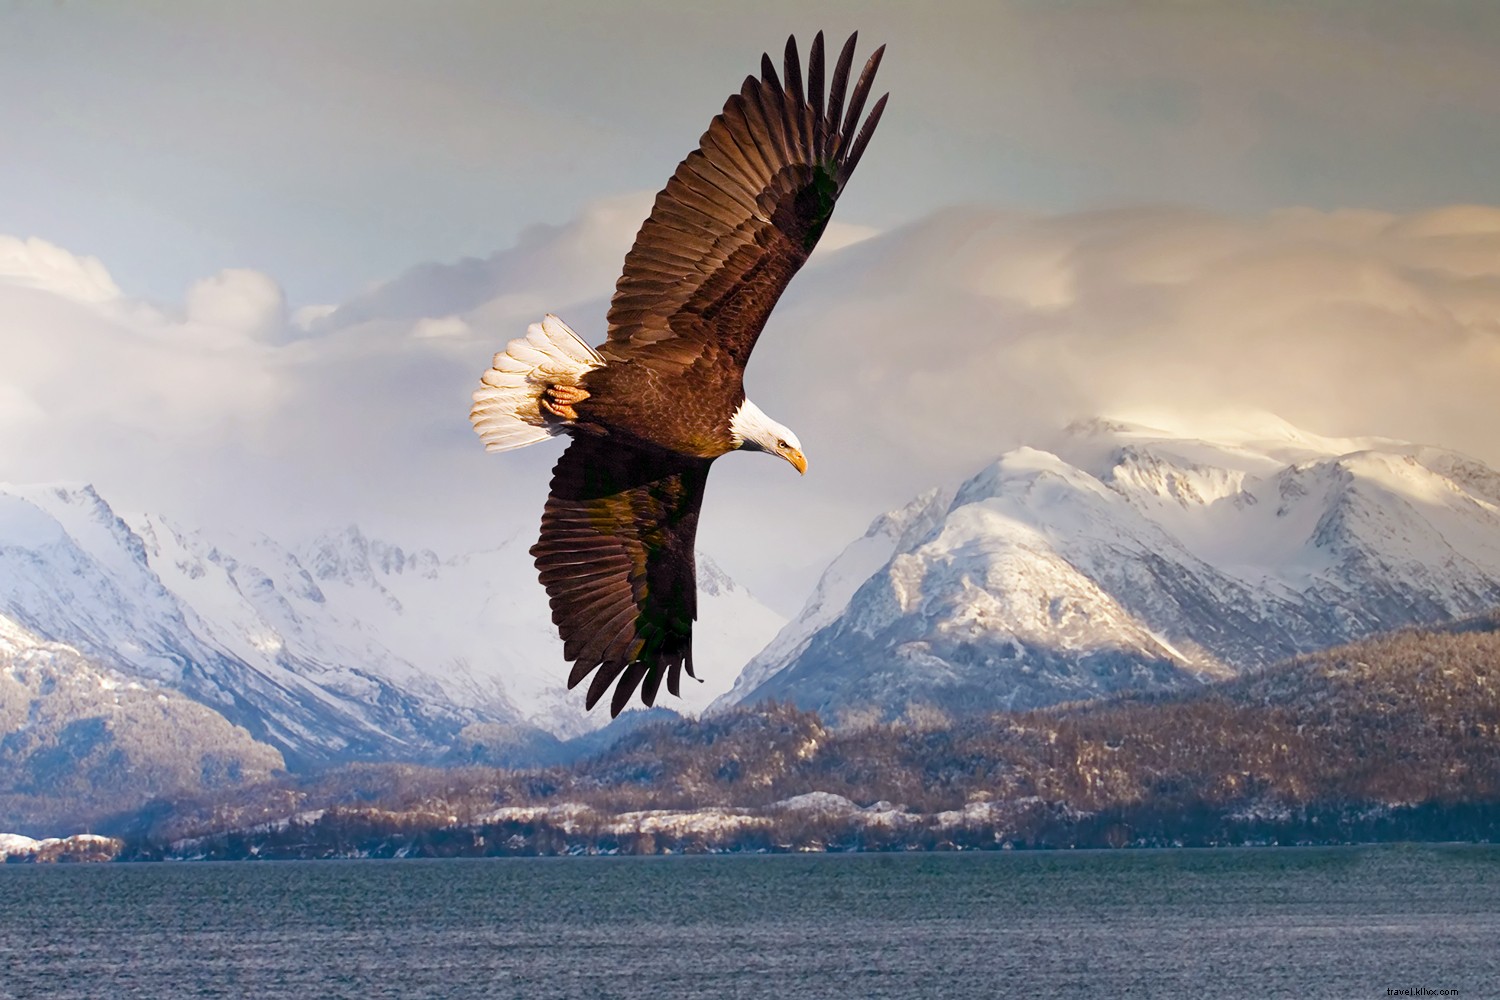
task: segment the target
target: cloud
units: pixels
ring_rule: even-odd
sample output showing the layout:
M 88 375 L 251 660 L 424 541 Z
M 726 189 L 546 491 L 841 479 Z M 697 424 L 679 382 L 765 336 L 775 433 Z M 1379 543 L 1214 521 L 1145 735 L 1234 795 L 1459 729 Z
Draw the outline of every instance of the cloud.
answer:
M 120 297 L 120 291 L 101 262 L 96 258 L 79 256 L 38 238 L 23 239 L 0 234 L 0 283 L 43 290 L 70 299 L 87 302 L 102 302 Z
M 412 328 L 412 336 L 419 339 L 429 339 L 447 337 L 461 337 L 473 333 L 465 320 L 458 316 L 451 315 L 435 319 L 429 318 L 420 319 Z
M 536 224 L 525 228 L 514 246 L 498 250 L 483 258 L 471 257 L 450 263 L 428 262 L 413 267 L 338 306 L 312 324 L 314 329 L 331 330 L 373 321 L 433 319 L 463 313 L 477 313 L 482 318 L 524 320 L 523 326 L 548 311 L 558 312 L 575 303 L 609 297 L 626 254 L 655 197 L 649 192 L 633 192 L 596 201 L 564 225 Z
M 185 296 L 185 310 L 188 323 L 208 327 L 229 336 L 272 342 L 284 339 L 288 331 L 286 299 L 281 289 L 269 276 L 250 269 L 236 268 L 222 270 L 217 274 L 194 283 Z
M 1168 207 L 1038 215 L 983 208 L 947 209 L 911 226 L 820 249 L 773 315 L 747 374 L 747 390 L 763 408 L 798 431 L 812 463 L 805 479 L 759 456 L 732 456 L 715 466 L 699 540 L 731 573 L 786 607 L 871 516 L 934 484 L 965 476 L 1018 442 L 1037 443 L 1081 415 L 1150 413 L 1190 427 L 1232 410 L 1273 412 L 1312 432 L 1342 436 L 1381 435 L 1453 447 L 1500 466 L 1500 412 L 1492 403 L 1500 375 L 1500 209 L 1455 205 L 1422 213 L 1280 211 L 1246 219 Z M 0 282 L 0 320 L 8 330 L 6 365 L 0 369 L 0 479 L 90 479 L 129 504 L 198 520 L 231 520 L 281 534 L 353 521 L 401 541 L 456 549 L 535 529 L 559 441 L 500 456 L 484 454 L 466 421 L 470 393 L 491 354 L 549 310 L 597 342 L 620 261 L 650 198 L 640 195 L 595 206 L 567 225 L 533 228 L 516 246 L 471 261 L 418 266 L 331 311 L 307 313 L 287 337 L 285 302 L 271 277 L 231 270 L 194 285 L 180 310 L 98 293 L 114 286 L 103 266 L 48 249 Z
M 26 391 L 15 385 L 0 385 L 0 425 L 16 429 L 24 429 L 30 424 L 33 428 L 47 416 L 40 406 Z
M 821 25 L 834 45 L 856 26 L 866 46 L 890 43 L 879 86 L 893 92 L 890 109 L 839 217 L 891 226 L 961 198 L 1050 209 L 1168 199 L 1249 212 L 1285 205 L 1410 207 L 1460 200 L 1500 201 L 1493 94 L 1500 92 L 1500 6 L 1467 0 L 1438 4 L 1037 3 L 1033 0 L 936 6 L 827 0 L 815 21 L 793 0 L 687 10 L 681 3 L 460 4 L 438 17 L 423 3 L 332 0 L 314 4 L 113 5 L 106 14 L 86 4 L 23 4 L 0 41 L 0 90 L 33 98 L 0 103 L 0 135 L 20 154 L 0 160 L 0 219 L 102 257 L 132 292 L 169 298 L 221 262 L 250 262 L 276 276 L 294 302 L 331 301 L 417 260 L 484 254 L 538 219 L 564 220 L 594 193 L 659 187 L 762 51 Z
M 277 363 L 268 345 L 253 337 L 271 330 L 275 285 L 262 275 L 237 271 L 194 288 L 193 309 L 173 311 L 121 295 L 102 263 L 41 243 L 42 252 L 29 254 L 29 270 L 11 267 L 0 281 L 0 322 L 6 330 L 4 361 L 0 369 L 0 476 L 16 481 L 93 480 L 122 487 L 135 503 L 172 505 L 173 497 L 215 492 L 204 480 L 226 473 L 214 457 L 271 432 L 279 394 Z M 0 236 L 0 245 L 15 247 L 16 242 Z
M 1012 439 L 1076 415 L 1149 407 L 1192 415 L 1228 405 L 1269 410 L 1318 431 L 1420 438 L 1500 461 L 1500 416 L 1486 387 L 1500 384 L 1500 215 L 1485 207 L 1454 207 L 1408 216 L 1293 211 L 1247 220 L 1167 208 L 1027 217 L 987 210 L 951 211 L 855 248 L 836 268 L 792 293 L 790 310 L 774 317 L 766 341 L 788 326 L 802 331 L 796 355 L 778 352 L 767 378 L 790 405 L 817 398 L 812 420 L 850 419 L 925 475 L 959 474 Z
M 707 546 L 723 545 L 769 519 L 805 553 L 829 552 L 828 532 L 847 540 L 856 508 L 870 515 L 937 483 L 959 479 L 1019 442 L 1045 444 L 1072 419 L 1098 414 L 1171 416 L 1177 426 L 1211 425 L 1229 411 L 1274 413 L 1309 431 L 1340 436 L 1380 435 L 1448 446 L 1500 464 L 1500 417 L 1492 388 L 1500 383 L 1500 212 L 1484 206 L 1454 206 L 1415 214 L 1289 210 L 1246 219 L 1165 207 L 1034 216 L 983 208 L 949 210 L 851 247 L 799 276 L 768 325 L 748 372 L 748 391 L 763 408 L 798 431 L 812 462 L 806 484 L 785 484 L 748 461 L 720 462 L 700 537 Z M 754 571 L 726 556 L 723 561 L 755 585 Z

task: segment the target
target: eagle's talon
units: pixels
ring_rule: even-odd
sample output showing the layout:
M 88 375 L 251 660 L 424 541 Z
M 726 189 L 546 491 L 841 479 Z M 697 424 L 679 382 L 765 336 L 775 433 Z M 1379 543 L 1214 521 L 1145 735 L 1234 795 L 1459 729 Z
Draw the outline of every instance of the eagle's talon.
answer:
M 551 414 L 563 420 L 576 421 L 579 417 L 573 405 L 589 398 L 590 393 L 580 387 L 562 384 L 555 384 L 548 387 L 539 401 L 540 405 Z
M 578 415 L 571 405 L 556 405 L 544 395 L 539 401 L 541 407 L 557 418 L 568 421 L 577 421 Z

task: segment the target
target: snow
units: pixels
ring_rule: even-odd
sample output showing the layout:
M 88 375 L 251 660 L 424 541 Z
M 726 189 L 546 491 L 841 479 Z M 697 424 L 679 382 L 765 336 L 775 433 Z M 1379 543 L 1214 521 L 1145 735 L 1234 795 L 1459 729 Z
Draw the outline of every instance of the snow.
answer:
M 531 537 L 490 539 L 485 549 L 445 556 L 368 537 L 355 525 L 297 544 L 286 544 L 255 532 L 206 534 L 148 513 L 119 516 L 91 486 L 9 486 L 0 491 L 0 616 L 0 644 L 55 639 L 130 673 L 179 686 L 214 708 L 247 705 L 284 742 L 304 750 L 336 753 L 353 741 L 412 748 L 462 726 L 477 721 L 531 724 L 568 738 L 609 721 L 602 713 L 585 714 L 578 693 L 566 691 L 566 663 L 528 552 Z M 694 647 L 703 683 L 688 685 L 671 707 L 694 714 L 729 689 L 743 664 L 785 623 L 700 554 L 704 583 Z
M 60 525 L 31 502 L 19 495 L 15 487 L 0 483 L 0 548 L 24 543 L 31 547 L 41 547 L 55 544 L 64 538 L 64 533 Z
M 713 707 L 721 707 L 737 702 L 782 666 L 802 652 L 815 634 L 838 618 L 848 605 L 859 586 L 890 561 L 891 557 L 910 538 L 925 535 L 952 500 L 949 492 L 935 488 L 920 495 L 904 507 L 876 518 L 864 535 L 850 544 L 822 575 L 812 594 L 797 617 L 787 623 L 765 647 L 745 665 L 730 691 L 720 696 Z
M 1190 676 L 1215 677 L 1401 625 L 1437 622 L 1489 610 L 1500 602 L 1500 475 L 1474 460 L 1443 449 L 1378 438 L 1335 438 L 1311 434 L 1266 414 L 1228 414 L 1219 421 L 1169 428 L 1104 418 L 1074 423 L 1053 441 L 1008 452 L 963 483 L 920 533 L 896 538 L 874 526 L 833 565 L 820 588 L 834 599 L 810 604 L 748 668 L 726 702 L 778 697 L 837 711 L 852 697 L 891 710 L 951 690 L 988 690 L 999 708 L 1098 695 L 1121 683 L 1171 686 Z M 1130 677 L 1073 666 L 1086 656 L 1136 664 Z M 921 497 L 889 518 L 924 505 Z
M 530 822 L 543 818 L 565 824 L 574 822 L 595 811 L 592 807 L 581 803 L 566 802 L 547 806 L 534 805 L 501 807 L 476 817 L 471 821 L 474 825 L 508 822 Z
M 16 834 L 0 833 L 0 859 L 11 856 L 33 854 L 42 847 L 44 842 L 28 837 Z
M 13 654 L 39 646 L 42 640 L 7 617 L 0 615 L 0 653 Z
M 1347 527 L 1370 549 L 1408 565 L 1446 562 L 1451 551 L 1482 555 L 1473 565 L 1477 574 L 1492 579 L 1500 574 L 1500 507 L 1449 477 L 1444 469 L 1466 461 L 1453 453 L 1380 438 L 1332 438 L 1307 433 L 1266 415 L 1250 415 L 1245 427 L 1220 426 L 1218 440 L 1175 437 L 1150 428 L 1115 423 L 1110 433 L 1089 432 L 1078 441 L 1079 460 L 1097 459 L 1100 444 L 1113 444 L 1114 465 L 1099 478 L 1185 549 L 1215 570 L 1253 587 L 1300 592 L 1321 576 L 1336 573 L 1337 551 L 1318 539 L 1317 530 L 1340 505 L 1362 504 L 1364 513 Z
M 851 800 L 841 795 L 822 791 L 814 791 L 789 798 L 772 804 L 769 808 L 774 811 L 802 811 L 843 813 L 856 811 L 860 808 Z
M 640 833 L 678 837 L 697 835 L 713 838 L 726 838 L 753 829 L 774 829 L 774 815 L 785 813 L 825 813 L 852 818 L 866 825 L 891 827 L 920 822 L 925 817 L 907 813 L 888 802 L 878 802 L 863 808 L 844 796 L 824 791 L 813 791 L 758 808 L 731 806 L 680 810 L 666 809 L 634 811 L 616 814 L 602 814 L 592 807 L 570 802 L 547 806 L 535 805 L 502 807 L 468 821 L 470 826 L 509 822 L 533 823 L 544 819 L 568 833 L 573 833 L 584 819 L 592 820 L 603 831 L 617 836 Z
M 10 857 L 24 857 L 64 843 L 80 848 L 89 847 L 103 849 L 114 843 L 113 839 L 101 835 L 87 834 L 76 834 L 66 838 L 46 838 L 39 840 L 21 835 L 8 833 L 0 833 L 0 860 Z
M 1283 463 L 1347 454 L 1361 450 L 1399 448 L 1406 443 L 1383 437 L 1329 437 L 1300 429 L 1273 413 L 1249 409 L 1195 414 L 1189 418 L 1173 414 L 1143 413 L 1077 422 L 1067 429 L 1077 439 L 1092 437 L 1102 440 L 1140 441 L 1191 459 L 1196 454 L 1212 456 L 1238 450 L 1251 457 L 1263 457 Z
M 947 689 L 996 700 L 960 708 L 1019 706 L 1215 677 L 1396 625 L 1444 620 L 1500 605 L 1500 474 L 1451 451 L 1378 438 L 1323 438 L 1260 414 L 1239 425 L 1169 429 L 1103 418 L 1075 424 L 1054 440 L 1006 453 L 957 487 L 932 489 L 878 519 L 829 566 L 798 618 L 786 624 L 700 554 L 700 614 L 694 644 L 703 677 L 673 707 L 689 711 L 812 690 L 814 707 L 838 709 L 847 691 L 891 712 Z M 371 538 L 354 525 L 295 545 L 252 532 L 208 534 L 148 513 L 120 516 L 91 486 L 0 488 L 0 650 L 63 642 L 134 677 L 174 685 L 209 705 L 252 714 L 285 744 L 328 754 L 358 743 L 428 749 L 471 721 L 531 724 L 568 738 L 607 721 L 565 689 L 566 665 L 527 551 L 531 533 L 488 539 L 486 548 L 444 555 Z
M 680 837 L 696 834 L 718 836 L 731 835 L 752 827 L 770 828 L 770 820 L 742 809 L 717 807 L 696 810 L 653 810 L 618 814 L 604 828 L 615 835 L 635 833 L 645 833 Z

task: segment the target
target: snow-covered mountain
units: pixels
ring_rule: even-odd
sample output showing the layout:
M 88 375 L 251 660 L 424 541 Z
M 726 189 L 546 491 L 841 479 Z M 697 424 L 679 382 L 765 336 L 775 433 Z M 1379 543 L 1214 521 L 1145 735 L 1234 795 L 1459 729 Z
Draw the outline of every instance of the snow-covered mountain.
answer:
M 1015 449 L 955 488 L 935 488 L 879 519 L 830 566 L 801 615 L 776 634 L 783 622 L 703 557 L 697 651 L 706 683 L 686 688 L 685 710 L 778 697 L 847 718 L 852 713 L 898 715 L 917 704 L 956 710 L 1033 706 L 1127 689 L 1173 689 L 1405 624 L 1442 622 L 1500 606 L 1500 474 L 1453 452 L 1394 441 L 1326 439 L 1265 419 L 1212 432 L 1177 433 L 1105 420 L 1076 425 L 1048 447 Z M 488 549 L 447 557 L 381 542 L 352 527 L 294 547 L 251 533 L 233 536 L 183 528 L 155 515 L 120 515 L 90 486 L 0 487 L 0 619 L 122 674 L 182 691 L 283 752 L 292 763 L 361 756 L 425 758 L 455 744 L 466 727 L 577 736 L 604 721 L 565 689 L 561 652 L 527 552 L 531 536 L 494 539 Z
M 0 487 L 0 614 L 46 639 L 70 644 L 89 657 L 182 690 L 296 759 L 329 759 L 352 756 L 429 756 L 474 722 L 539 727 L 566 738 L 608 720 L 584 714 L 578 695 L 565 691 L 566 665 L 528 555 L 529 538 L 499 539 L 488 549 L 445 558 L 371 539 L 354 526 L 293 548 L 261 535 L 223 536 L 180 527 L 156 515 L 120 515 L 89 486 Z M 703 558 L 696 649 L 704 684 L 687 686 L 679 706 L 694 712 L 728 689 L 739 669 L 784 622 Z
M 0 829 L 40 832 L 94 821 L 135 808 L 156 797 L 201 794 L 268 779 L 285 765 L 282 755 L 212 709 L 167 686 L 139 679 L 86 658 L 69 645 L 47 641 L 0 615 Z
M 875 710 L 890 716 L 919 703 L 960 711 L 1036 706 L 1125 689 L 1171 689 L 1408 624 L 1447 621 L 1500 606 L 1500 474 L 1471 459 L 1446 450 L 1389 440 L 1321 438 L 1269 417 L 1255 417 L 1202 437 L 1102 419 L 1074 425 L 1048 450 L 1022 448 L 1008 453 L 953 491 L 933 490 L 877 521 L 830 567 L 809 605 L 745 670 L 724 704 L 775 697 L 836 714 Z

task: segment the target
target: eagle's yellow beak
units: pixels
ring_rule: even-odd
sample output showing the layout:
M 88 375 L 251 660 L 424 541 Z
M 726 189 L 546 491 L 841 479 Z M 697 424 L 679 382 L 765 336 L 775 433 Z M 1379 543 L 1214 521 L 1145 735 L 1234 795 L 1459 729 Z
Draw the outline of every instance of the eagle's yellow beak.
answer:
M 785 454 L 787 461 L 795 467 L 799 473 L 805 475 L 807 468 L 807 462 L 806 458 L 802 452 L 795 448 L 789 448 Z

